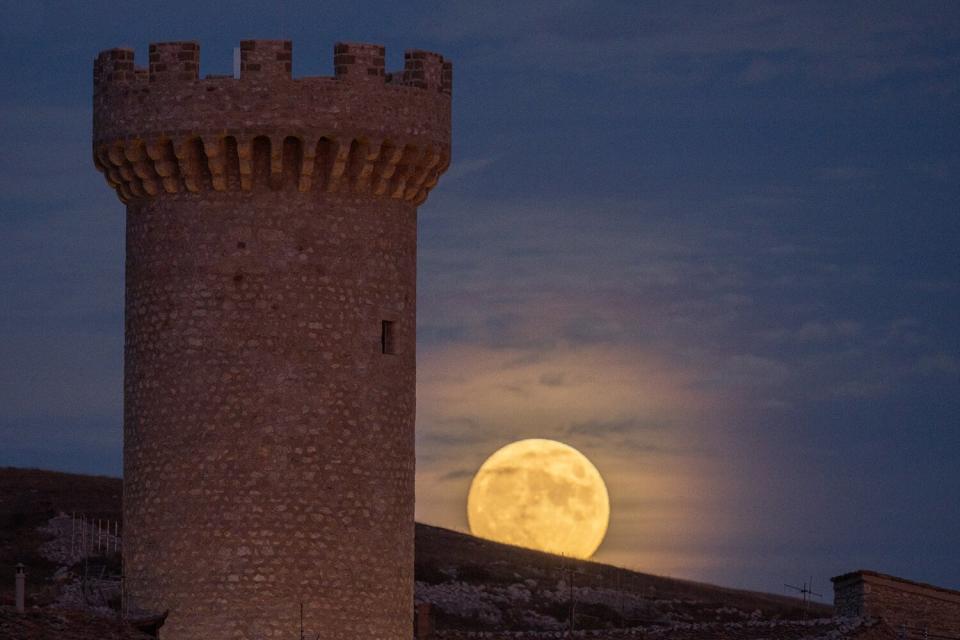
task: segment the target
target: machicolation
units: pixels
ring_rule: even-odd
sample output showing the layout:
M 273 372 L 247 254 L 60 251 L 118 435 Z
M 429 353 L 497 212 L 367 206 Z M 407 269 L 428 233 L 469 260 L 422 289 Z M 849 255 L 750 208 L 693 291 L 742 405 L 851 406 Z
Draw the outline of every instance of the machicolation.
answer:
M 127 208 L 124 375 L 124 561 L 126 608 L 130 616 L 167 616 L 160 633 L 163 639 L 297 638 L 302 603 L 305 633 L 326 640 L 410 638 L 413 609 L 415 339 L 417 210 L 450 162 L 451 65 L 438 54 L 408 50 L 403 71 L 385 73 L 383 47 L 367 44 L 336 44 L 334 77 L 291 78 L 292 47 L 289 41 L 258 40 L 241 42 L 240 76 L 199 76 L 199 46 L 192 42 L 151 44 L 149 67 L 137 67 L 131 49 L 104 50 L 94 63 L 94 161 Z
M 149 67 L 136 67 L 132 49 L 113 49 L 102 52 L 94 62 L 94 161 L 124 202 L 165 192 L 238 189 L 251 190 L 258 181 L 272 188 L 294 187 L 300 190 L 368 192 L 420 204 L 448 165 L 450 156 L 450 97 L 453 67 L 438 54 L 417 50 L 406 51 L 404 70 L 385 74 L 385 48 L 368 44 L 337 44 L 335 48 L 335 77 L 291 78 L 292 45 L 289 41 L 242 41 L 240 76 L 199 76 L 200 46 L 193 42 L 151 43 Z

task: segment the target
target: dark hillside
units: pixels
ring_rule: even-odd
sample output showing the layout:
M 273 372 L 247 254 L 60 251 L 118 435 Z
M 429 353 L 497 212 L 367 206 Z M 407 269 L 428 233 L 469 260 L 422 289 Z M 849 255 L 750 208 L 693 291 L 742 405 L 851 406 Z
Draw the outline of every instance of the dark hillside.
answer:
M 832 606 L 812 603 L 805 614 L 800 600 L 784 596 L 732 589 L 684 580 L 641 573 L 595 562 L 565 559 L 554 555 L 492 542 L 442 528 L 418 524 L 416 532 L 417 601 L 432 602 L 437 628 L 486 629 L 563 629 L 569 621 L 571 597 L 570 578 L 572 572 L 575 628 L 610 628 L 651 624 L 703 622 L 735 622 L 749 620 L 783 620 L 832 616 Z
M 0 583 L 0 602 L 5 602 L 12 590 L 12 581 L 5 578 L 13 575 L 15 566 L 18 562 L 26 564 L 32 577 L 30 593 L 36 597 L 43 597 L 41 587 L 57 568 L 54 564 L 42 558 L 37 551 L 44 539 L 36 530 L 60 512 L 84 514 L 91 518 L 121 519 L 122 480 L 115 478 L 72 474 L 41 470 L 0 467 L 0 575 L 5 577 Z
M 778 595 L 750 592 L 641 573 L 594 562 L 566 560 L 558 556 L 491 542 L 442 528 L 416 524 L 416 599 L 431 604 L 433 621 L 438 629 L 486 630 L 563 630 L 569 622 L 572 601 L 575 627 L 596 629 L 657 624 L 717 623 L 768 620 L 786 620 L 830 616 L 833 608 L 816 603 L 805 615 L 798 600 Z M 121 519 L 121 479 L 28 469 L 0 468 L 0 576 L 12 576 L 16 562 L 27 564 L 30 575 L 28 594 L 31 604 L 44 605 L 56 599 L 58 586 L 51 578 L 59 567 L 39 555 L 39 548 L 46 536 L 37 530 L 60 512 L 82 514 L 90 518 Z M 0 579 L 0 604 L 12 604 L 12 579 Z

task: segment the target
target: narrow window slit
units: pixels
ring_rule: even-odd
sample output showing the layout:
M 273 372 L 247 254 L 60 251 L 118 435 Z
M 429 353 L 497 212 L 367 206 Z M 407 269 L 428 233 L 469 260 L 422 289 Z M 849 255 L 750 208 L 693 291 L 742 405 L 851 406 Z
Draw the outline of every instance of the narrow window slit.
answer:
M 395 354 L 395 322 L 384 320 L 381 327 L 381 352 L 384 354 Z

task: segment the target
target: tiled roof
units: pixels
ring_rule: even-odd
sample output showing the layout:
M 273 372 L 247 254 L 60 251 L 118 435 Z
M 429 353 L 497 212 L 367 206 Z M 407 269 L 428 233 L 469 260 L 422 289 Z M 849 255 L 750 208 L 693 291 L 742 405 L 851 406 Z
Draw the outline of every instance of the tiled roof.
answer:
M 875 571 L 861 569 L 831 578 L 831 581 L 835 584 L 849 581 L 876 578 L 893 582 L 960 597 L 960 591 L 930 584 L 916 581 Z
M 846 639 L 867 640 L 884 640 L 896 638 L 896 634 L 883 623 L 856 619 L 828 618 L 803 621 L 765 621 L 761 620 L 729 623 L 697 623 L 686 625 L 674 625 L 668 628 L 647 631 L 644 637 L 649 640 L 838 640 Z
M 711 623 L 687 623 L 662 626 L 647 626 L 628 629 L 583 631 L 573 633 L 574 638 L 586 640 L 819 640 L 896 640 L 897 634 L 881 621 L 838 618 L 825 618 L 802 621 L 791 620 L 787 621 L 753 620 L 741 622 Z M 437 640 L 547 640 L 571 637 L 564 632 L 461 632 L 441 631 L 431 637 Z
M 149 636 L 143 634 L 113 617 L 98 616 L 78 611 L 50 608 L 28 608 L 24 614 L 18 614 L 13 607 L 0 606 L 0 637 L 4 640 L 48 640 L 52 638 L 59 640 L 149 640 Z

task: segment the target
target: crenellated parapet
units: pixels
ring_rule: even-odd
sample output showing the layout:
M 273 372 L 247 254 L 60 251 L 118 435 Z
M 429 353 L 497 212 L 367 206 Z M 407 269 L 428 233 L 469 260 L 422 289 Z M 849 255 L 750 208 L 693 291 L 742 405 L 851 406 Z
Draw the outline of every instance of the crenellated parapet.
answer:
M 385 48 L 369 44 L 338 43 L 334 51 L 335 77 L 291 77 L 292 49 L 291 41 L 251 40 L 240 42 L 240 76 L 199 76 L 200 48 L 196 42 L 151 43 L 148 67 L 138 67 L 131 49 L 110 49 L 99 54 L 94 63 L 94 161 L 123 202 L 159 197 L 166 193 L 266 189 L 365 194 L 420 204 L 450 163 L 450 122 L 451 64 L 438 54 L 418 50 L 406 51 L 403 71 L 385 72 Z

